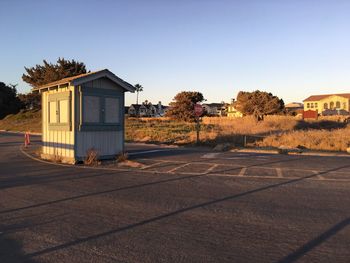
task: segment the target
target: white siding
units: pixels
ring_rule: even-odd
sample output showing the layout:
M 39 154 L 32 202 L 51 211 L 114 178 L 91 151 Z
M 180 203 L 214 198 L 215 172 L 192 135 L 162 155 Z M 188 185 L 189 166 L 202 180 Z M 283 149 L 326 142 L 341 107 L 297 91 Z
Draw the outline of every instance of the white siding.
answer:
M 48 95 L 66 91 L 72 91 L 72 110 L 74 107 L 74 87 L 66 87 L 42 93 L 42 124 L 43 122 L 42 129 L 43 153 L 48 155 L 59 156 L 63 157 L 74 158 L 74 116 L 75 115 L 71 114 L 72 122 L 72 127 L 71 131 L 49 130 L 48 124 L 49 116 L 48 105 L 49 107 L 48 100 Z M 54 118 L 52 114 L 50 118 Z

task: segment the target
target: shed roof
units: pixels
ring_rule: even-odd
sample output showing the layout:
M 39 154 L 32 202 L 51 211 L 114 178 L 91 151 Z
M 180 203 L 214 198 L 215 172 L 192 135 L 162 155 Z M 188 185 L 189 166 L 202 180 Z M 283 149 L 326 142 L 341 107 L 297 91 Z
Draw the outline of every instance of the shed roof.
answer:
M 109 79 L 123 88 L 128 91 L 133 92 L 135 91 L 135 87 L 127 82 L 118 77 L 113 73 L 107 69 L 103 69 L 105 70 L 101 70 L 78 75 L 76 76 L 64 78 L 41 86 L 35 87 L 31 90 L 35 91 L 44 90 L 53 87 L 66 84 L 73 85 L 77 85 L 100 78 L 105 77 Z
M 344 93 L 342 94 L 333 94 L 317 95 L 313 95 L 304 100 L 305 101 L 318 101 L 331 96 L 338 96 L 350 99 L 350 93 Z

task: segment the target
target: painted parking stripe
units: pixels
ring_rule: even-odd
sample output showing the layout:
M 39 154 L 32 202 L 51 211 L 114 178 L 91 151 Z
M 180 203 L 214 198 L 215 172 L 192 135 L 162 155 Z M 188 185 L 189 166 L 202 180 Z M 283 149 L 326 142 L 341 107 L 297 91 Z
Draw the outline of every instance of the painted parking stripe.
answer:
M 282 178 L 283 177 L 283 173 L 281 168 L 276 168 L 277 177 Z
M 204 154 L 204 155 L 200 157 L 203 158 L 208 159 L 217 158 L 217 156 L 221 153 L 206 153 L 208 154 Z
M 162 162 L 157 162 L 150 165 L 145 166 L 139 169 L 143 170 L 151 168 L 161 164 L 166 163 L 165 161 L 160 161 Z
M 245 166 L 244 169 L 243 167 L 238 175 L 239 176 L 244 176 L 246 172 L 247 168 Z
M 319 175 L 320 172 L 315 170 L 311 172 L 314 172 L 312 173 L 316 175 L 316 179 L 317 178 L 320 180 L 324 180 L 325 179 L 320 173 Z
M 219 166 L 218 164 L 215 164 L 213 165 L 204 172 L 205 174 L 209 173 L 215 169 L 215 168 Z
M 185 163 L 187 164 L 180 165 L 166 172 L 168 173 L 172 173 L 179 169 L 187 166 L 191 164 L 192 163 Z

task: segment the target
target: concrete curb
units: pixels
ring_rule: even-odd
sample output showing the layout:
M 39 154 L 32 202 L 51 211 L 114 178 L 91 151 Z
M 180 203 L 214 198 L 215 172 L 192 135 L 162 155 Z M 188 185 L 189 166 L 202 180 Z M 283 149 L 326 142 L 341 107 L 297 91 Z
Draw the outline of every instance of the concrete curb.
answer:
M 16 131 L 0 130 L 0 132 L 3 132 L 13 134 L 23 134 L 24 136 L 25 132 L 17 131 Z M 41 134 L 43 133 L 29 132 L 30 135 L 39 136 L 43 135 Z
M 301 152 L 297 152 L 293 149 L 290 150 L 286 149 L 281 149 L 285 152 L 281 152 L 280 150 L 276 149 L 270 149 L 272 150 L 264 149 L 232 149 L 234 150 L 230 150 L 230 152 L 256 153 L 273 154 L 278 154 L 295 155 L 314 156 L 334 157 L 350 157 L 350 154 L 339 152 L 333 152 L 335 153 L 329 152 L 313 151 Z

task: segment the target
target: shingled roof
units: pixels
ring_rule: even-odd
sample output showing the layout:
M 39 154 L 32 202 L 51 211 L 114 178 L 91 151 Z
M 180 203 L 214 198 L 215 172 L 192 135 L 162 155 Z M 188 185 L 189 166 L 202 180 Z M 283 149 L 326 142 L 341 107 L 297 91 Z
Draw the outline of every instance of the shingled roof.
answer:
M 338 96 L 350 99 L 350 93 L 346 93 L 342 94 L 333 94 L 317 95 L 313 95 L 304 100 L 304 102 L 307 101 L 318 101 L 331 96 Z
M 132 85 L 126 82 L 117 76 L 107 69 L 103 69 L 105 70 L 101 70 L 78 75 L 76 76 L 64 78 L 60 80 L 55 81 L 38 87 L 35 87 L 31 90 L 36 91 L 37 91 L 46 89 L 57 86 L 66 84 L 71 85 L 79 85 L 86 82 L 103 77 L 106 77 L 115 83 L 119 85 L 128 91 L 133 92 L 135 91 L 135 87 Z

